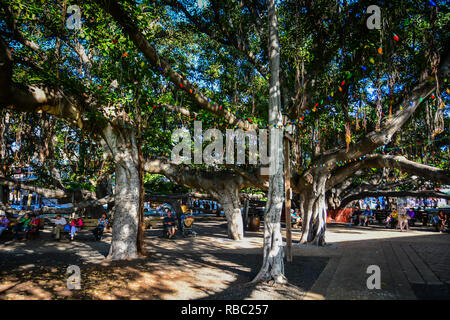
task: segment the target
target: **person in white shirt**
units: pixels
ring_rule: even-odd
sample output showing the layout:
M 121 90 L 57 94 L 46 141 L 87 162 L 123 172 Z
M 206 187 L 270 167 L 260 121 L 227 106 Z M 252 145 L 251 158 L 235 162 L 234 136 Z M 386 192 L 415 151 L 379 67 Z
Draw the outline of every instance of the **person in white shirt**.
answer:
M 56 214 L 56 218 L 53 232 L 56 240 L 60 240 L 60 237 L 61 231 L 64 231 L 65 226 L 67 223 L 64 217 L 60 217 L 62 216 L 58 214 L 57 216 Z

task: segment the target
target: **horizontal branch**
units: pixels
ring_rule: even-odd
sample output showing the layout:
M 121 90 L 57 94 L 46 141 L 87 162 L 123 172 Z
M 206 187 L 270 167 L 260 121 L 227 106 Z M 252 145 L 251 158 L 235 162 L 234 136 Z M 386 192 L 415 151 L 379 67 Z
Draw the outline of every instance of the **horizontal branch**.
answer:
M 402 156 L 386 155 L 368 155 L 366 159 L 349 164 L 336 170 L 327 182 L 327 190 L 340 183 L 353 173 L 363 168 L 390 168 L 408 172 L 413 175 L 419 176 L 430 181 L 446 184 L 450 184 L 450 175 L 446 170 L 431 166 L 422 164 L 409 160 Z
M 101 199 L 91 199 L 82 201 L 68 208 L 61 208 L 43 207 L 36 211 L 30 210 L 17 210 L 8 205 L 6 205 L 0 202 L 0 209 L 4 210 L 9 215 L 20 213 L 39 214 L 39 215 L 46 214 L 69 214 L 86 208 L 91 207 L 108 204 L 114 202 L 114 196 L 110 195 L 112 196 L 107 196 Z
M 183 90 L 203 109 L 211 112 L 225 119 L 230 124 L 245 130 L 253 130 L 257 128 L 256 124 L 237 118 L 232 112 L 212 101 L 204 95 L 188 80 L 183 76 L 174 70 L 167 61 L 160 56 L 155 48 L 150 43 L 145 36 L 133 22 L 129 16 L 117 2 L 109 0 L 96 0 L 96 2 L 118 22 L 136 46 L 139 51 L 141 51 L 149 63 L 155 67 L 162 76 L 170 78 L 170 81 Z
M 239 189 L 246 187 L 264 185 L 264 181 L 255 176 L 250 173 L 244 174 L 241 172 L 237 172 L 234 170 L 209 171 L 202 169 L 197 169 L 184 165 L 177 165 L 168 159 L 161 158 L 144 162 L 144 171 L 155 174 L 162 174 L 175 183 L 189 188 L 193 188 L 207 192 L 208 194 L 212 194 L 212 190 L 219 192 L 223 189 L 225 185 L 232 185 Z
M 52 189 L 36 186 L 29 183 L 25 183 L 4 178 L 0 177 L 0 185 L 7 186 L 12 189 L 20 189 L 30 191 L 40 195 L 46 198 L 62 200 L 63 203 L 74 201 L 78 201 L 97 200 L 95 192 L 84 190 L 78 190 L 76 191 L 59 189 L 59 188 Z

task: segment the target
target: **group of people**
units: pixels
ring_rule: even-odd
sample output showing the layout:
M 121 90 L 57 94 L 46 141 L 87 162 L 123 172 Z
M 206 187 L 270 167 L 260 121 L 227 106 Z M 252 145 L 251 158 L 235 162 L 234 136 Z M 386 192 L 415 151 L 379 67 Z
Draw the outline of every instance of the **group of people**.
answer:
M 414 225 L 416 213 L 412 207 L 401 213 L 400 213 L 395 209 L 386 217 L 385 222 L 386 228 L 398 228 L 402 231 L 409 231 L 410 227 Z M 369 221 L 374 215 L 372 211 L 368 205 L 365 210 L 361 211 L 359 207 L 357 207 L 350 217 L 350 226 L 353 225 L 367 226 Z M 448 226 L 448 216 L 441 209 L 438 214 L 432 216 L 430 221 L 437 231 L 442 233 L 447 230 Z
M 439 215 L 433 216 L 431 217 L 431 221 L 432 223 L 435 227 L 437 232 L 443 233 L 443 232 L 447 230 L 448 226 L 447 224 L 448 222 L 448 215 L 442 210 L 440 210 L 438 214 Z
M 19 232 L 23 231 L 24 233 L 24 237 L 26 240 L 28 239 L 30 234 L 33 233 L 37 232 L 39 229 L 40 222 L 38 216 L 35 215 L 37 214 L 31 214 L 25 213 L 22 217 L 18 219 L 16 224 L 14 225 L 13 230 L 14 238 L 15 240 L 19 239 Z
M 409 231 L 409 227 L 414 224 L 415 213 L 413 208 L 409 208 L 406 212 L 400 214 L 395 210 L 387 217 L 385 221 L 386 225 L 386 228 L 393 228 L 397 227 L 400 228 L 400 231 Z
M 203 211 L 195 209 L 198 208 L 203 209 L 215 213 L 219 212 L 223 209 L 221 205 L 215 201 L 209 200 L 196 200 L 192 201 L 191 206 L 193 209 L 193 213 L 203 213 L 201 212 Z
M 60 215 L 58 214 L 56 217 L 54 224 L 54 228 L 52 233 L 53 235 L 56 240 L 61 240 L 61 233 L 64 231 L 70 232 L 70 237 L 72 242 L 73 241 L 76 234 L 80 229 L 83 225 L 83 222 L 81 218 L 76 219 L 76 218 L 71 219 L 70 223 L 67 223 L 66 219 Z
M 194 220 L 191 210 L 189 210 L 187 206 L 183 204 L 181 207 L 182 211 L 182 215 L 177 219 L 176 215 L 172 211 L 171 209 L 166 209 L 167 214 L 163 220 L 163 235 L 169 239 L 173 239 L 179 226 L 181 232 L 183 236 L 195 236 L 196 232 L 192 230 L 192 227 Z
M 374 214 L 372 210 L 371 210 L 369 206 L 366 206 L 366 209 L 362 212 L 358 206 L 355 211 L 352 214 L 350 218 L 350 226 L 353 225 L 368 226 L 369 220 L 373 218 Z
M 30 234 L 38 231 L 40 223 L 39 217 L 35 214 L 30 214 L 26 213 L 20 218 L 19 218 L 12 228 L 14 239 L 19 239 L 19 232 L 24 232 L 25 239 L 28 239 Z M 4 231 L 10 227 L 10 220 L 8 219 L 3 211 L 0 212 L 0 237 Z
M 83 225 L 83 220 L 80 218 L 74 218 L 70 220 L 68 224 L 65 218 L 58 214 L 56 217 L 54 224 L 53 235 L 56 240 L 61 240 L 61 233 L 64 231 L 70 232 L 70 238 L 72 242 L 76 234 L 81 228 Z M 97 226 L 94 228 L 93 233 L 96 241 L 100 241 L 103 234 L 104 229 L 108 227 L 109 221 L 106 214 L 102 214 L 101 218 L 98 219 Z
M 18 240 L 20 232 L 24 232 L 24 239 L 28 240 L 30 234 L 39 231 L 40 219 L 36 214 L 25 213 L 20 217 L 12 227 L 13 239 Z M 76 234 L 81 228 L 83 225 L 83 220 L 80 218 L 72 218 L 69 222 L 59 214 L 57 213 L 52 232 L 52 236 L 57 240 L 61 240 L 61 236 L 62 232 L 69 232 L 71 241 L 73 241 Z M 104 231 L 108 226 L 109 222 L 106 214 L 103 214 L 101 218 L 99 218 L 96 226 L 93 231 L 94 236 L 97 241 L 101 240 Z M 0 212 L 0 237 L 4 231 L 10 227 L 10 221 L 3 212 Z

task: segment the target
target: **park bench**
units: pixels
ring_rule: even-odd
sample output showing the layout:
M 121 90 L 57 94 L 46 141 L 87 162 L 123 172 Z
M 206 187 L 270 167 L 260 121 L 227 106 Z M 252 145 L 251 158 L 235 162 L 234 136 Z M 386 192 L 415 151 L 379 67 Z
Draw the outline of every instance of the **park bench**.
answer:
M 144 225 L 145 229 L 151 229 L 157 227 L 162 227 L 163 223 L 163 217 L 147 217 L 145 218 L 144 219 Z
M 83 225 L 80 227 L 78 232 L 83 231 L 92 231 L 97 227 L 98 223 L 98 219 L 83 219 L 82 217 Z M 65 235 L 68 239 L 71 231 L 62 230 L 61 233 L 61 238 L 63 239 Z M 70 223 L 71 219 L 66 219 L 68 223 L 69 221 Z M 109 224 L 109 226 L 107 230 L 111 228 L 111 224 Z M 50 222 L 53 226 L 54 229 L 54 222 Z M 52 232 L 53 234 L 53 229 Z
M 381 224 L 384 222 L 389 215 L 391 213 L 387 210 L 374 210 L 374 215 L 375 219 L 374 223 Z
M 17 224 L 18 218 L 11 217 L 13 218 L 8 218 L 10 222 L 9 223 L 8 228 L 3 232 L 2 237 L 4 237 L 8 239 L 12 239 L 14 235 L 13 227 Z M 30 232 L 29 235 L 29 239 L 36 239 L 39 235 L 41 230 L 45 229 L 44 228 L 45 223 L 44 218 L 39 218 L 39 225 L 36 231 L 34 232 Z M 24 231 L 20 231 L 19 234 L 21 234 L 21 235 L 25 233 Z
M 98 219 L 82 219 L 83 223 L 83 227 L 82 225 L 81 230 L 86 230 L 91 231 L 95 229 L 98 224 Z

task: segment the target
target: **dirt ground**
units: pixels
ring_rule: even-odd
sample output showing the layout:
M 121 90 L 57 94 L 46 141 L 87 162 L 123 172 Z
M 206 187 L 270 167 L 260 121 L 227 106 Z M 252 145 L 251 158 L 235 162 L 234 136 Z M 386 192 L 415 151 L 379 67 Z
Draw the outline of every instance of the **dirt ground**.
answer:
M 322 248 L 294 245 L 293 252 L 294 256 L 293 263 L 285 263 L 285 272 L 290 285 L 249 284 L 262 266 L 262 232 L 246 232 L 244 241 L 233 241 L 227 238 L 226 221 L 199 221 L 194 224 L 199 236 L 185 239 L 180 236 L 172 240 L 161 238 L 162 229 L 146 230 L 146 256 L 136 260 L 106 263 L 104 259 L 108 252 L 111 235 L 107 233 L 103 241 L 95 242 L 91 233 L 82 231 L 73 242 L 67 241 L 58 242 L 51 239 L 49 230 L 44 230 L 39 239 L 27 241 L 0 241 L 0 300 L 37 299 L 164 299 L 194 299 L 227 300 L 256 299 L 260 300 L 317 299 L 450 299 L 450 234 L 437 234 L 425 228 L 415 228 L 408 232 L 384 229 L 378 226 L 366 227 L 351 227 L 339 224 L 329 224 L 327 232 L 328 246 Z M 379 265 L 382 271 L 382 290 L 368 290 L 366 267 L 374 264 Z M 67 268 L 71 265 L 79 266 L 81 273 L 81 290 L 69 290 L 67 286 Z M 292 239 L 297 240 L 300 236 L 299 230 L 294 230 Z
M 57 242 L 50 238 L 49 230 L 44 230 L 39 239 L 26 241 L 12 241 L 0 242 L 0 299 L 195 299 L 301 299 L 317 278 L 326 265 L 328 257 L 297 259 L 291 264 L 285 266 L 287 276 L 291 284 L 286 286 L 281 286 L 262 284 L 249 284 L 260 268 L 262 261 L 262 232 L 248 232 L 245 240 L 236 242 L 226 238 L 226 223 L 221 221 L 196 222 L 195 229 L 199 235 L 194 238 L 184 238 L 180 236 L 172 240 L 161 238 L 161 229 L 147 230 L 146 235 L 147 256 L 134 261 L 125 261 L 108 263 L 103 260 L 109 251 L 110 233 L 101 242 L 94 242 L 89 232 L 81 232 L 74 242 L 65 241 Z M 70 264 L 80 266 L 81 276 L 81 290 L 68 290 L 67 285 L 68 274 L 67 269 Z

